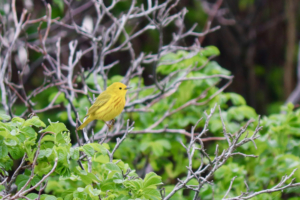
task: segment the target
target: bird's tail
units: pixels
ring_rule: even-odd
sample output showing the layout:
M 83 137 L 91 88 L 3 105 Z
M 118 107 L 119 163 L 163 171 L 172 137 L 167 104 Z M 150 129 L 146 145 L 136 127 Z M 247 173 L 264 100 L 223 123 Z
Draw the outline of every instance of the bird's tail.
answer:
M 77 130 L 81 130 L 85 127 L 92 121 L 94 120 L 89 116 L 77 129 Z

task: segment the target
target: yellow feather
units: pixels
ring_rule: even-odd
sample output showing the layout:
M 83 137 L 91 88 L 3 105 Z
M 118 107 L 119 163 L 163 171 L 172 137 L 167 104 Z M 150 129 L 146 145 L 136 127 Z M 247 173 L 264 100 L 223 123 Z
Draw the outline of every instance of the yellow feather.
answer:
M 99 95 L 94 103 L 89 109 L 87 114 L 88 118 L 77 128 L 77 130 L 81 130 L 91 122 L 91 121 L 96 120 L 103 120 L 104 122 L 112 120 L 120 114 L 124 108 L 126 102 L 125 97 L 128 87 L 122 83 L 118 82 L 111 84 L 104 92 L 103 92 Z

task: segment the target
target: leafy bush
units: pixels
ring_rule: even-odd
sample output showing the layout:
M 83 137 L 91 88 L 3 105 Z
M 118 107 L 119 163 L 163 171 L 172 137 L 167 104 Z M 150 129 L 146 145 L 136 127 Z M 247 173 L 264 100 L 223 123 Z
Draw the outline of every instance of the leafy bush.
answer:
M 39 191 L 43 191 L 43 181 L 49 177 L 47 186 L 45 190 L 47 194 L 41 195 L 40 199 L 100 199 L 130 199 L 160 199 L 160 194 L 156 187 L 162 183 L 161 178 L 153 172 L 148 173 L 144 179 L 139 178 L 135 171 L 130 169 L 129 165 L 120 160 L 110 160 L 108 153 L 110 148 L 108 144 L 90 143 L 84 145 L 80 147 L 71 147 L 70 138 L 70 133 L 64 124 L 58 122 L 54 123 L 50 121 L 48 127 L 36 116 L 26 120 L 18 117 L 13 118 L 10 122 L 0 122 L 0 140 L 1 146 L 0 169 L 1 174 L 8 176 L 9 171 L 15 170 L 14 175 L 8 183 L 0 186 L 4 194 L 9 194 L 13 183 L 17 188 L 14 195 L 11 196 L 12 199 L 20 198 L 26 195 L 27 199 L 36 199 L 40 195 L 36 193 L 30 193 L 35 190 Z M 14 164 L 23 157 L 18 169 L 14 169 Z M 8 119 L 8 116 L 2 114 L 2 119 Z M 34 167 L 31 170 L 31 162 Z M 40 128 L 38 133 L 35 131 Z M 51 193 L 54 195 L 46 195 Z M 85 159 L 79 157 L 86 157 Z

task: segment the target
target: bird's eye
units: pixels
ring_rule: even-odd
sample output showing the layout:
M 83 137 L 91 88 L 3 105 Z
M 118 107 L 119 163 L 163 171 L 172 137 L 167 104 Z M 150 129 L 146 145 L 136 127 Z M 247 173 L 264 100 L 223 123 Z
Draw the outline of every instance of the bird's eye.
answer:
M 121 86 L 119 89 L 122 90 Z

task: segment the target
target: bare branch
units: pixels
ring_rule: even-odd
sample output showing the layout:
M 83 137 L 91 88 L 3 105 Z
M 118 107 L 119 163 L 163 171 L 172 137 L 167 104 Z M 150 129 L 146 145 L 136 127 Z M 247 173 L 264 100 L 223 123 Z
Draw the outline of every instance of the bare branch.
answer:
M 129 124 L 130 120 L 129 122 L 129 118 L 127 121 L 126 130 L 122 138 L 120 139 L 121 138 L 117 138 L 117 142 L 113 150 L 110 153 L 107 149 L 110 160 L 111 163 L 113 161 L 113 157 L 115 152 L 122 142 L 123 141 L 124 141 L 127 135 L 130 131 L 132 131 L 134 123 L 134 121 L 130 126 Z

